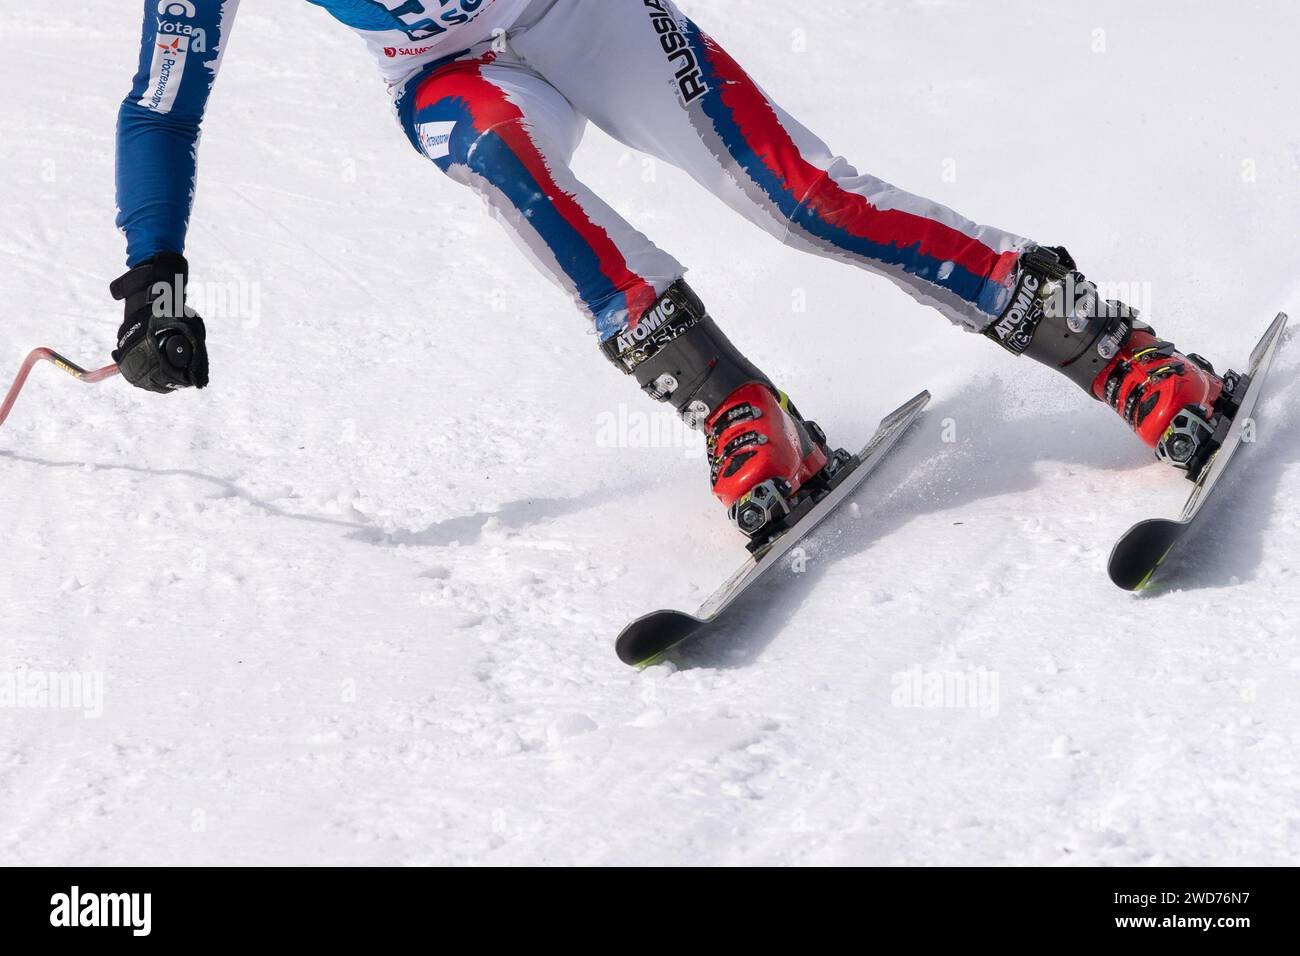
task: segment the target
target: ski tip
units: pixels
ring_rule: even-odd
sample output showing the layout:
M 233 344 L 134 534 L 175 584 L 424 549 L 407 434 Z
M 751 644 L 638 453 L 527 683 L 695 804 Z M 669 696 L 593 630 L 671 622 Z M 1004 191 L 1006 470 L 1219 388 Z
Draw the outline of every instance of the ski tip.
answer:
M 1133 592 L 1144 590 L 1150 583 L 1153 576 L 1186 530 L 1186 524 L 1171 519 L 1158 518 L 1141 522 L 1129 530 L 1115 545 L 1108 564 L 1108 573 L 1112 582 L 1121 589 Z
M 707 622 L 689 614 L 674 610 L 662 610 L 645 615 L 628 625 L 618 637 L 615 647 L 617 655 L 623 663 L 640 668 L 652 666 L 662 661 L 666 653 L 704 627 Z

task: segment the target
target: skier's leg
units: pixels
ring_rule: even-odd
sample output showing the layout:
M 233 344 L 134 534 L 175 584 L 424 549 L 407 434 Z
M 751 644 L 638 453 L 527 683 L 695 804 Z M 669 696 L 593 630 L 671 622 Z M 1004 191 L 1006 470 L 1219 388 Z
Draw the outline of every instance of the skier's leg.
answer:
M 726 340 L 681 277 L 684 270 L 578 181 L 568 166 L 584 123 L 567 100 L 539 75 L 507 53 L 464 58 L 441 66 L 413 84 L 397 106 L 412 143 L 456 180 L 474 187 L 537 263 L 567 289 L 594 320 L 606 356 L 657 398 L 670 402 L 720 443 L 713 467 L 714 491 L 729 506 L 758 484 L 769 481 L 790 496 L 827 464 L 815 426 L 808 427 L 771 383 Z
M 1019 253 L 1032 243 L 1012 233 L 976 223 L 931 200 L 904 191 L 858 170 L 777 105 L 720 46 L 668 0 L 559 0 L 550 13 L 514 41 L 515 48 L 591 120 L 620 141 L 679 167 L 746 217 L 786 244 L 857 265 L 888 277 L 907 292 L 972 331 L 983 331 L 1007 307 Z
M 569 164 L 586 122 L 553 86 L 507 53 L 488 53 L 448 62 L 413 82 L 398 103 L 399 115 L 413 144 L 453 179 L 474 188 L 528 256 L 574 298 L 603 337 L 640 318 L 685 270 L 673 257 L 660 250 L 576 178 Z
M 1224 384 L 1203 361 L 1180 355 L 1118 302 L 1103 305 L 1064 250 L 1048 249 L 1011 233 L 975 223 L 944 207 L 859 172 L 778 106 L 721 47 L 668 0 L 558 0 L 549 13 L 515 41 L 516 49 L 588 117 L 624 143 L 673 163 L 782 241 L 877 272 L 971 331 L 984 333 L 1008 349 L 1060 370 L 1096 398 L 1111 404 L 1161 457 L 1180 465 L 1202 448 Z M 1192 424 L 1182 426 L 1184 409 L 1194 412 Z

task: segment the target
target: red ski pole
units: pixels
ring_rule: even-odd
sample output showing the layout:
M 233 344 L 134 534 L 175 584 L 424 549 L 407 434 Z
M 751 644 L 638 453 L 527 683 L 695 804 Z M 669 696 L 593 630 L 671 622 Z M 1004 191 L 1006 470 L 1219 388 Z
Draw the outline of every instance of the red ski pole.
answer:
M 48 361 L 72 376 L 88 384 L 94 384 L 119 374 L 118 365 L 110 365 L 94 371 L 87 371 L 49 348 L 37 348 L 26 357 L 19 372 L 0 406 L 0 427 L 4 424 L 24 385 L 33 367 L 40 361 Z

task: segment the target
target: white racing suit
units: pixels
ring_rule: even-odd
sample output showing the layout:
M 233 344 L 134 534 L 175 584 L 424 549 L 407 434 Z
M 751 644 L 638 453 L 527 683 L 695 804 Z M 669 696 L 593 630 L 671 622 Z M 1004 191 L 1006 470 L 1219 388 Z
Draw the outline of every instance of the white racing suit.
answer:
M 878 272 L 965 328 L 982 332 L 1006 309 L 1028 239 L 970 221 L 932 201 L 905 192 L 857 170 L 778 106 L 716 42 L 668 0 L 311 0 L 363 36 L 376 55 L 411 143 L 450 177 L 479 191 L 533 259 L 573 297 L 604 341 L 636 323 L 685 269 L 671 254 L 657 247 L 574 176 L 569 163 L 589 120 L 625 145 L 680 168 L 750 221 L 787 244 Z M 140 69 L 119 121 L 119 223 L 128 236 L 128 265 L 162 251 L 182 252 L 194 176 L 194 150 L 202 114 L 234 18 L 237 0 L 147 0 Z

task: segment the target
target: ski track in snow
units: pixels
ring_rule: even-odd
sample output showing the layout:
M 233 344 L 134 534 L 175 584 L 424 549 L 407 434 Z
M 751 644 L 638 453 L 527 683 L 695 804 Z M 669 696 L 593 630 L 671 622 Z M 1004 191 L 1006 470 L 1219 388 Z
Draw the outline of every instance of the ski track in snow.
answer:
M 692 280 L 727 330 L 845 445 L 857 446 L 883 414 L 924 386 L 937 397 L 919 431 L 809 547 L 807 567 L 769 601 L 747 601 L 733 629 L 641 674 L 617 663 L 611 640 L 629 618 L 659 606 L 695 607 L 741 557 L 690 447 L 620 448 L 599 440 L 602 415 L 663 413 L 608 367 L 568 303 L 522 260 L 475 200 L 410 151 L 356 41 L 308 5 L 246 1 L 209 114 L 190 250 L 197 280 L 245 283 L 258 297 L 233 316 L 209 315 L 214 387 L 160 401 L 114 381 L 90 388 L 40 367 L 0 437 L 0 671 L 103 672 L 104 716 L 32 708 L 0 710 L 0 858 L 11 863 L 817 863 L 1272 864 L 1300 862 L 1299 518 L 1300 355 L 1285 345 L 1259 415 L 1262 434 L 1156 592 L 1134 599 L 1107 583 L 1104 559 L 1121 530 L 1185 491 L 1107 414 L 1050 373 L 955 331 L 877 278 L 782 249 L 666 170 L 591 131 L 577 162 L 600 192 L 692 267 Z M 1278 308 L 1299 312 L 1300 141 L 1280 117 L 1295 112 L 1294 11 L 1274 2 L 1225 17 L 1216 3 L 1044 5 L 1008 0 L 994 18 L 977 2 L 823 3 L 784 21 L 757 0 L 684 2 L 784 103 L 862 167 L 969 213 L 1070 248 L 1094 277 L 1148 284 L 1152 322 L 1182 345 L 1236 366 Z M 0 75 L 15 92 L 0 108 L 5 377 L 39 343 L 82 361 L 104 360 L 118 319 L 106 291 L 123 251 L 112 225 L 112 125 L 135 62 L 138 6 L 89 0 L 75 20 L 0 4 Z M 894 707 L 894 676 L 915 670 L 997 675 L 996 708 Z

